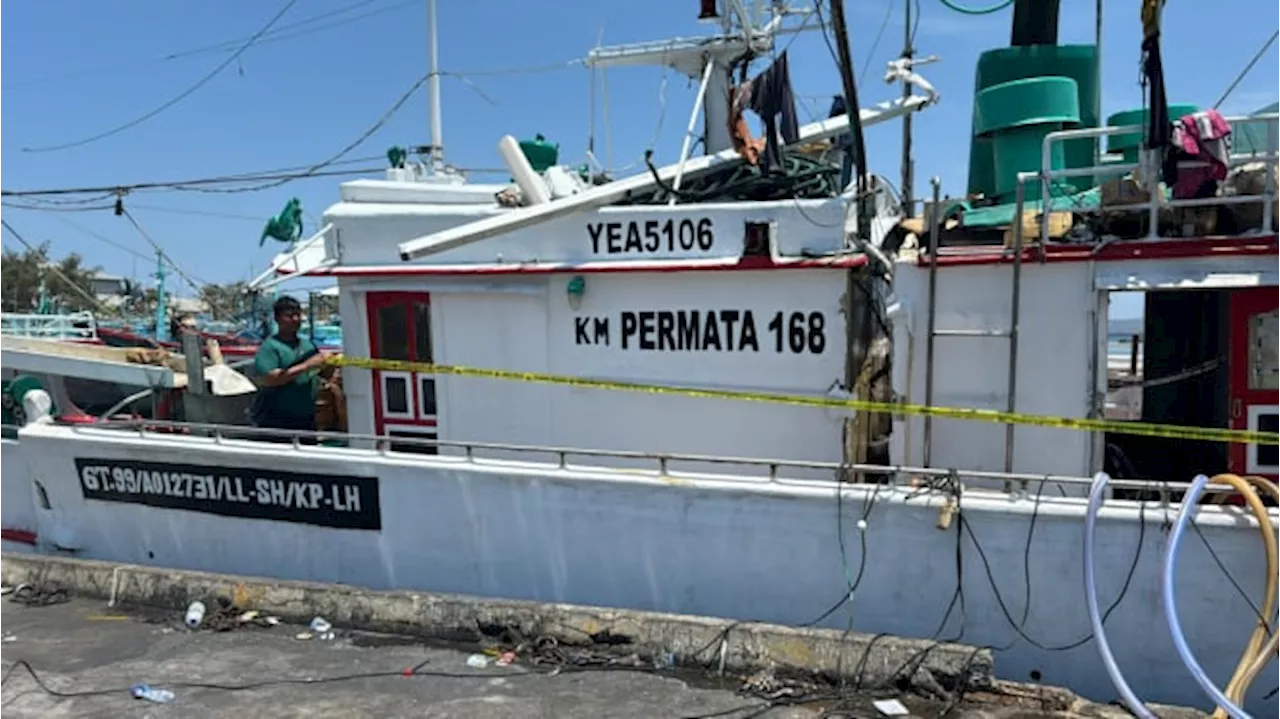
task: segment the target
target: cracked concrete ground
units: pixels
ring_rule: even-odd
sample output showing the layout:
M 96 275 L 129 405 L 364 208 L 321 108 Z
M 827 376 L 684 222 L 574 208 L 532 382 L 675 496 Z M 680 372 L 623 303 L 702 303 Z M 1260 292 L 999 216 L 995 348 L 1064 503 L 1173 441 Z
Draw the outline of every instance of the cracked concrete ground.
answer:
M 761 701 L 710 685 L 696 687 L 679 678 L 648 672 L 613 670 L 547 675 L 522 666 L 469 668 L 465 649 L 430 646 L 409 638 L 342 632 L 332 641 L 294 639 L 301 627 L 243 628 L 225 632 L 187 631 L 176 614 L 113 610 L 100 601 L 74 599 L 68 603 L 33 608 L 4 600 L 0 615 L 4 672 L 2 709 L 6 717 L 180 717 L 192 719 L 249 715 L 277 717 L 462 717 L 513 718 L 690 717 L 712 715 L 734 719 L 752 716 L 773 718 L 817 716 L 817 707 L 777 707 L 759 714 Z M 157 704 L 132 698 L 127 688 L 140 681 L 177 694 L 170 704 Z M 241 689 L 182 686 L 193 683 L 235 685 L 288 679 L 297 682 Z M 18 662 L 28 662 L 47 686 L 65 697 L 42 690 Z M 387 675 L 329 682 L 335 676 L 383 673 Z M 402 671 L 423 662 L 422 674 L 406 678 Z
M 818 717 L 881 717 L 869 695 L 842 696 L 838 713 L 830 701 L 771 707 L 757 698 L 739 695 L 740 679 L 683 671 L 676 673 L 618 669 L 550 673 L 546 667 L 508 666 L 468 667 L 467 658 L 476 648 L 427 643 L 419 638 L 338 630 L 335 640 L 296 639 L 303 626 L 244 627 L 224 632 L 186 630 L 177 612 L 140 608 L 107 608 L 105 601 L 76 598 L 62 604 L 27 606 L 6 599 L 0 606 L 2 682 L 0 708 L 7 717 L 131 717 L 199 719 L 207 717 L 372 717 L 601 719 L 611 717 L 717 719 L 814 719 Z M 1128 716 L 1118 708 L 1090 705 L 1052 688 L 1018 685 L 998 694 L 972 694 L 948 716 L 954 719 L 1117 719 Z M 914 696 L 900 696 L 913 718 L 929 719 L 945 714 L 946 705 Z M 172 703 L 158 704 L 132 698 L 128 688 L 138 682 L 175 692 Z M 1161 713 L 1167 717 L 1196 717 L 1196 712 Z M 24 663 L 35 669 L 44 688 L 27 672 Z M 420 672 L 405 676 L 406 669 L 421 666 Z

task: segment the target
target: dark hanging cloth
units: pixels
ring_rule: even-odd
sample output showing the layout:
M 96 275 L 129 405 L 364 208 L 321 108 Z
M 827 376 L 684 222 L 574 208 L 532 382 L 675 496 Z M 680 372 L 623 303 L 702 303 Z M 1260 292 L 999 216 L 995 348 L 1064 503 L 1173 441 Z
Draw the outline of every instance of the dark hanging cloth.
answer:
M 797 143 L 799 135 L 795 100 L 789 78 L 787 53 L 783 52 L 772 65 L 751 81 L 751 95 L 749 107 L 763 118 L 766 130 L 765 166 L 768 170 L 781 169 L 781 144 Z
M 843 153 L 843 160 L 841 174 L 841 188 L 846 187 L 851 183 L 854 161 L 852 136 L 847 133 L 834 138 L 832 148 Z M 834 95 L 828 118 L 846 115 L 846 105 L 843 95 Z
M 1148 125 L 1146 131 L 1146 148 L 1162 151 L 1163 156 L 1162 169 L 1162 178 L 1166 184 L 1171 186 L 1176 182 L 1178 154 L 1172 144 L 1172 124 L 1169 112 L 1159 44 L 1159 32 L 1155 31 L 1145 36 L 1142 44 L 1144 80 L 1148 90 Z

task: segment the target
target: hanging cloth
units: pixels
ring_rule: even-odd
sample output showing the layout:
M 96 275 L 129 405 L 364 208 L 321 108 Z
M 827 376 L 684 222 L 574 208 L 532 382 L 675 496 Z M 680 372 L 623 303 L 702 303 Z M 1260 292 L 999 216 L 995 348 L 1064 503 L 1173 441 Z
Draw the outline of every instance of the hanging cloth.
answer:
M 764 155 L 765 165 L 768 170 L 782 169 L 782 146 L 799 141 L 799 133 L 795 100 L 789 78 L 787 53 L 783 52 L 773 64 L 750 82 L 748 107 L 761 116 L 766 129 Z
M 1177 158 L 1172 146 L 1172 126 L 1169 114 L 1159 41 L 1160 37 L 1160 14 L 1164 0 L 1143 0 L 1141 11 L 1144 37 L 1141 47 L 1142 53 L 1143 82 L 1147 90 L 1148 121 L 1146 131 L 1146 149 L 1162 151 L 1162 178 L 1166 184 L 1171 185 L 1177 181 Z

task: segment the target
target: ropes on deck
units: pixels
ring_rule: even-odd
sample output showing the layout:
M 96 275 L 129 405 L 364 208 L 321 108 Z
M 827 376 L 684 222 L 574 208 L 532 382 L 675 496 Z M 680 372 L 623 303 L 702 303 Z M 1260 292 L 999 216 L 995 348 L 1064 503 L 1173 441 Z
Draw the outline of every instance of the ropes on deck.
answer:
M 754 165 L 743 163 L 685 180 L 679 191 L 662 181 L 657 188 L 631 194 L 617 204 L 625 205 L 665 204 L 674 195 L 679 203 L 694 203 L 829 198 L 839 194 L 841 169 L 838 165 L 797 154 L 789 154 L 783 157 L 783 170 L 770 173 Z

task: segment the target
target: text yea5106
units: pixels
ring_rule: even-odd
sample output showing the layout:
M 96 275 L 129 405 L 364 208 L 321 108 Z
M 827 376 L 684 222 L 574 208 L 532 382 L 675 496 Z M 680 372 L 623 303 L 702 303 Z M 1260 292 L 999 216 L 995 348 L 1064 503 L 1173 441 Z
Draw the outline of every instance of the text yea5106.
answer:
M 593 254 L 610 254 L 656 253 L 699 250 L 705 252 L 714 247 L 714 224 L 710 218 L 684 218 L 678 219 L 613 222 L 598 222 L 587 224 Z
M 617 345 L 622 350 L 665 351 L 766 352 L 802 354 L 821 354 L 826 350 L 825 315 L 819 311 L 776 311 L 760 324 L 752 310 L 722 309 L 718 310 L 672 310 L 620 311 L 615 325 L 608 316 L 583 316 L 574 318 L 575 344 L 613 346 L 615 329 Z

